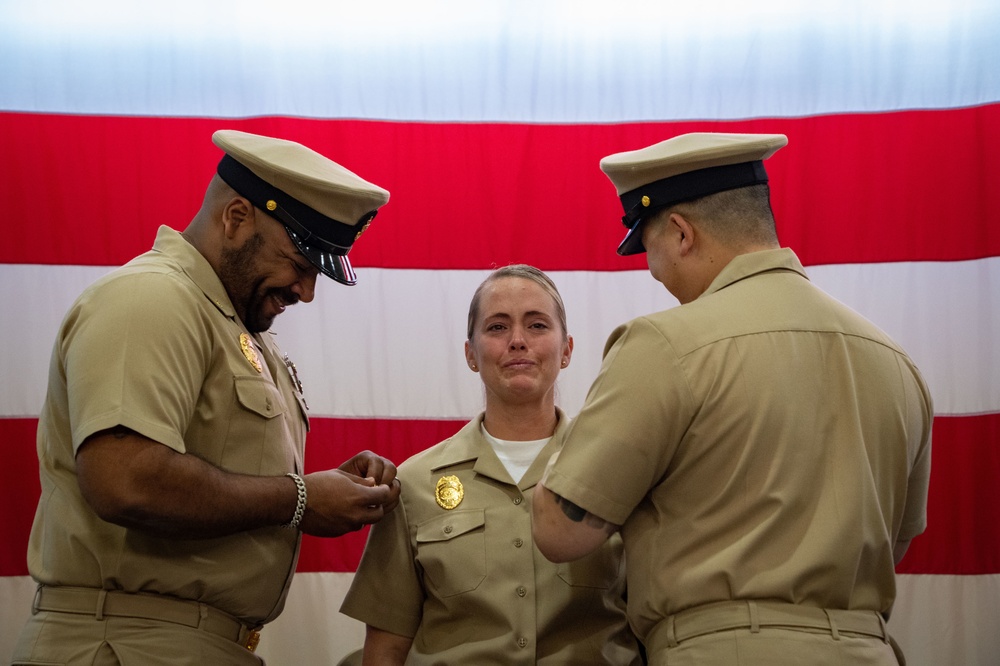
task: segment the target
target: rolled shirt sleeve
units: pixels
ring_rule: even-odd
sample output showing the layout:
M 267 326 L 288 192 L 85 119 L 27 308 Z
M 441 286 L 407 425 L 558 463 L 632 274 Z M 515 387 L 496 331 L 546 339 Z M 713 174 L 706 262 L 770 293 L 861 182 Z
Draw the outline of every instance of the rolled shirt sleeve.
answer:
M 643 317 L 618 327 L 609 337 L 601 370 L 590 390 L 583 409 L 567 430 L 562 451 L 547 477 L 546 487 L 597 516 L 616 525 L 622 525 L 649 490 L 665 476 L 674 453 L 693 417 L 694 405 L 690 389 L 674 349 L 660 331 Z

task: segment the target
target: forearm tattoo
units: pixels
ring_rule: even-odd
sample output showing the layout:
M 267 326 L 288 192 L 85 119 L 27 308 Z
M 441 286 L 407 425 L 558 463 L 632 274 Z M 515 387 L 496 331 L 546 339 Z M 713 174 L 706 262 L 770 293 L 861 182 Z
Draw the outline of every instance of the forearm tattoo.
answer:
M 553 493 L 555 497 L 556 502 L 561 508 L 563 512 L 568 518 L 574 522 L 582 522 L 586 525 L 604 531 L 610 535 L 618 530 L 619 526 L 604 520 L 587 511 L 578 505 L 557 494 Z

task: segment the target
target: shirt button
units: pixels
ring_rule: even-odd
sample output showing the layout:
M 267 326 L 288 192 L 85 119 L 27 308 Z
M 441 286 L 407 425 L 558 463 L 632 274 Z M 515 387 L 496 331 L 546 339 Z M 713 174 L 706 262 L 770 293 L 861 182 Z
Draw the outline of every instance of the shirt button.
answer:
M 524 541 L 520 538 L 515 538 L 513 542 L 514 546 L 518 548 L 522 547 Z
M 518 496 L 513 498 L 513 502 L 515 505 L 519 505 L 522 501 L 522 497 Z
M 450 534 L 453 530 L 453 527 L 450 525 L 448 525 L 444 527 L 444 531 L 446 534 Z
M 523 638 L 519 638 L 517 642 L 518 646 L 522 648 L 526 647 L 528 643 L 527 639 L 522 637 Z
M 523 597 L 525 596 L 527 591 L 525 587 L 522 586 L 517 588 L 517 592 L 518 596 Z

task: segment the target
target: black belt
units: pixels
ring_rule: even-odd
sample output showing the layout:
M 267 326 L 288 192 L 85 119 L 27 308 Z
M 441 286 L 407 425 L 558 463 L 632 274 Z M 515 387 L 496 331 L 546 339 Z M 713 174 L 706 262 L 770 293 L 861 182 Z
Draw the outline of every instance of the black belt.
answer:
M 259 627 L 250 628 L 232 615 L 203 603 L 151 594 L 139 594 L 79 587 L 55 587 L 39 585 L 35 595 L 32 612 L 46 611 L 88 615 L 100 620 L 107 616 L 140 618 L 174 623 L 202 630 L 240 644 L 252 652 L 256 649 L 260 638 Z

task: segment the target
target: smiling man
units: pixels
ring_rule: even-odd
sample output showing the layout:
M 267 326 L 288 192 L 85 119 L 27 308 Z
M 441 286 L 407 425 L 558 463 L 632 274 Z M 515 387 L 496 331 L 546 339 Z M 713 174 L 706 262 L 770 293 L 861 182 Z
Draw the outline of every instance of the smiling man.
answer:
M 200 209 L 182 234 L 161 226 L 152 249 L 89 287 L 72 306 L 59 331 L 51 362 L 48 392 L 37 431 L 42 493 L 29 542 L 29 572 L 39 584 L 32 615 L 20 636 L 13 664 L 260 664 L 253 652 L 262 626 L 281 612 L 297 559 L 301 533 L 333 537 L 377 521 L 394 508 L 400 494 L 394 464 L 370 452 L 361 452 L 336 469 L 303 474 L 303 454 L 309 418 L 295 368 L 267 332 L 275 318 L 292 304 L 312 302 L 319 273 L 350 286 L 356 279 L 346 255 L 389 194 L 299 143 L 222 129 L 212 139 L 225 152 Z

